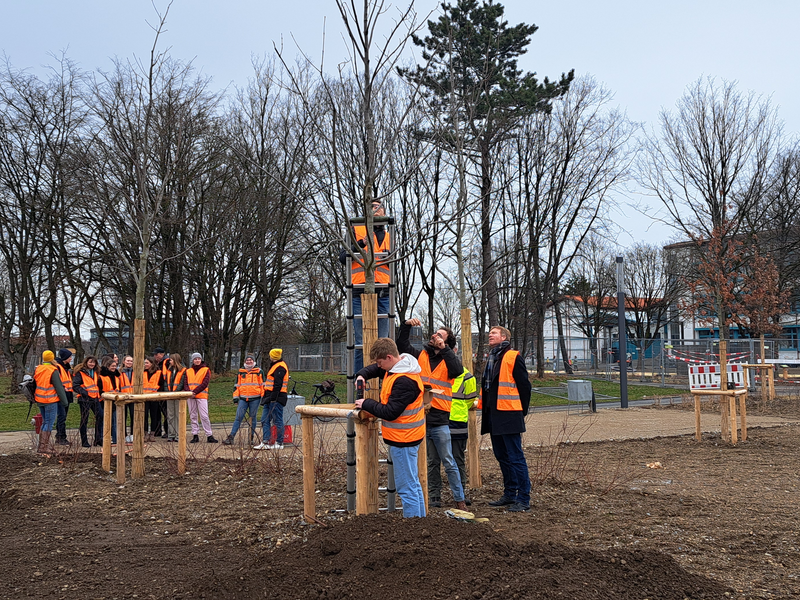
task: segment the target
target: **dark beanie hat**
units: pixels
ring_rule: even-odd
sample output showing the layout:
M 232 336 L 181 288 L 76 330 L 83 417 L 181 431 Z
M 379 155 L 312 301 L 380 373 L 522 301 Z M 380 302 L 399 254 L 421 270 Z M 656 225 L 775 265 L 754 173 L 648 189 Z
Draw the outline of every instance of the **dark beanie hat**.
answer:
M 68 349 L 66 348 L 61 348 L 58 352 L 58 359 L 62 361 L 62 362 L 65 361 L 71 357 L 73 353 Z

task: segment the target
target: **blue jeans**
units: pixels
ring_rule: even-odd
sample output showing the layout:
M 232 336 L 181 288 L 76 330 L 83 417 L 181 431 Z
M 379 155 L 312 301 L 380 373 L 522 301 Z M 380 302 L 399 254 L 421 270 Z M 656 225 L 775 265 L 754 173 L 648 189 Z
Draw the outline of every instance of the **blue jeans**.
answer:
M 283 411 L 283 407 L 279 402 L 275 401 L 265 405 L 262 414 L 261 422 L 262 426 L 262 441 L 267 445 L 270 441 L 271 435 L 270 426 L 275 425 L 277 432 L 276 444 L 283 444 L 284 438 Z
M 354 341 L 356 346 L 362 345 L 363 341 L 363 321 L 356 317 L 353 321 L 354 335 Z M 389 318 L 378 319 L 378 338 L 384 338 L 389 336 Z M 389 314 L 389 299 L 387 295 L 386 297 L 378 297 L 377 304 L 378 314 Z M 354 373 L 358 373 L 363 367 L 363 350 L 356 347 L 354 361 Z M 353 315 L 359 315 L 362 313 L 362 308 L 361 295 L 353 295 Z
M 112 444 L 117 444 L 116 433 L 116 412 L 115 407 L 112 403 L 111 411 L 112 419 L 111 434 L 112 432 Z M 105 418 L 104 412 L 104 408 L 105 402 L 101 401 L 99 404 L 99 408 L 100 422 L 103 423 Z M 101 436 L 100 438 L 102 441 L 102 435 L 104 431 L 104 427 L 101 427 L 100 432 Z
M 45 431 L 49 432 L 53 429 L 58 413 L 58 402 L 44 404 L 40 403 L 36 403 L 42 417 L 42 425 L 40 431 Z
M 251 440 L 256 434 L 256 425 L 258 409 L 260 405 L 261 397 L 253 398 L 240 398 L 237 404 L 237 410 L 234 422 L 229 435 L 231 438 L 235 437 L 246 414 L 249 413 L 251 428 Z
M 527 463 L 521 446 L 521 433 L 503 435 L 491 435 L 492 448 L 500 467 L 503 478 L 504 490 L 503 495 L 508 498 L 513 499 L 518 503 L 526 506 L 530 504 L 530 492 L 531 486 Z
M 402 447 L 388 446 L 389 456 L 393 464 L 396 490 L 403 503 L 403 518 L 418 517 L 425 517 L 426 515 L 423 491 L 419 479 L 417 466 L 419 446 Z
M 427 460 L 428 474 L 428 490 L 430 498 L 440 498 L 442 485 L 441 472 L 441 464 L 444 464 L 450 488 L 455 502 L 465 501 L 464 491 L 459 470 L 452 453 L 452 448 L 449 424 L 444 426 L 426 427 Z

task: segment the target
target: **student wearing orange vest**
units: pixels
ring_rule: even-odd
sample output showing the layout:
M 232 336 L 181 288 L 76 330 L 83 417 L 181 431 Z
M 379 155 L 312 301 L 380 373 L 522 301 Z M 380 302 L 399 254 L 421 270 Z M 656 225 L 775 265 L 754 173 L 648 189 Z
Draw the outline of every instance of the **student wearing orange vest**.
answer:
M 78 397 L 78 402 L 81 414 L 79 428 L 83 448 L 91 447 L 88 441 L 87 428 L 89 418 L 92 413 L 95 419 L 94 434 L 94 446 L 102 445 L 102 423 L 100 412 L 98 379 L 99 375 L 99 368 L 96 357 L 92 355 L 87 355 L 82 362 L 73 369 L 73 391 Z
M 165 358 L 162 364 L 162 383 L 163 391 L 184 391 L 187 389 L 186 378 L 186 369 L 183 364 L 181 354 L 173 353 Z M 179 400 L 166 400 L 167 418 L 164 430 L 168 435 L 168 442 L 178 442 L 179 426 L 178 412 L 179 404 Z M 185 421 L 182 425 L 185 427 Z
M 388 338 L 379 338 L 371 348 L 370 359 L 375 363 L 364 368 L 358 372 L 356 381 L 383 377 L 380 402 L 370 399 L 357 399 L 356 406 L 382 419 L 382 435 L 387 446 L 394 469 L 396 491 L 402 500 L 404 517 L 426 517 L 424 497 L 419 478 L 417 463 L 419 446 L 425 436 L 425 422 L 423 400 L 423 385 L 420 376 L 421 369 L 416 359 L 409 354 L 400 354 L 394 341 Z
M 353 297 L 352 306 L 354 315 L 360 315 L 362 311 L 362 305 L 361 296 L 365 279 L 364 266 L 353 260 L 351 279 L 353 286 Z M 373 225 L 373 246 L 375 254 L 389 252 L 391 248 L 391 242 L 389 234 L 382 223 Z M 388 287 L 376 289 L 378 314 L 388 314 L 390 308 Z M 375 271 L 375 284 L 388 284 L 390 280 L 390 273 L 388 264 L 378 264 Z M 367 248 L 368 244 L 366 227 L 362 225 L 354 227 L 354 236 L 358 245 L 362 248 Z M 361 319 L 354 319 L 353 325 L 355 346 L 360 346 L 363 342 L 363 323 Z M 378 337 L 387 337 L 389 332 L 389 318 L 378 319 Z M 354 373 L 359 371 L 363 366 L 363 349 L 357 348 L 354 353 Z M 377 217 L 386 217 L 385 208 L 380 201 L 374 200 L 372 204 L 373 214 Z M 346 265 L 348 250 L 341 250 L 340 255 L 340 262 Z M 353 253 L 358 255 L 358 250 L 353 246 Z
M 463 373 L 462 363 L 453 350 L 456 344 L 455 336 L 449 328 L 440 326 L 420 352 L 409 343 L 411 327 L 421 325 L 420 319 L 413 318 L 406 321 L 401 327 L 398 333 L 397 343 L 399 350 L 417 358 L 420 365 L 423 384 L 431 386 L 433 397 L 431 405 L 426 417 L 426 440 L 429 502 L 431 507 L 441 507 L 441 490 L 442 486 L 441 465 L 444 465 L 452 495 L 457 509 L 466 510 L 466 499 L 457 464 L 452 453 L 452 444 L 449 424 L 453 381 Z
M 233 399 L 237 406 L 236 416 L 229 435 L 221 442 L 225 445 L 232 445 L 245 415 L 249 413 L 251 430 L 250 435 L 251 445 L 256 435 L 256 423 L 258 410 L 264 393 L 264 373 L 256 364 L 255 358 L 252 354 L 248 354 L 245 359 L 243 367 L 239 371 L 233 394 Z
M 158 423 L 154 431 L 154 435 L 163 439 L 169 439 L 168 413 L 167 402 L 163 400 L 159 400 L 159 407 L 160 412 Z M 166 379 L 167 373 L 169 356 L 163 348 L 159 346 L 153 350 L 153 360 L 162 375 L 162 386 Z
M 199 427 L 198 418 L 207 437 L 207 443 L 215 443 L 219 441 L 213 436 L 208 411 L 208 386 L 210 382 L 210 371 L 201 354 L 196 352 L 191 355 L 191 366 L 186 370 L 187 391 L 191 391 L 194 395 L 188 399 L 187 403 L 190 415 L 192 438 L 189 443 L 199 443 Z
M 120 370 L 121 378 L 121 391 L 128 394 L 133 393 L 133 357 L 129 355 L 124 355 L 122 362 L 122 366 Z M 126 442 L 131 443 L 133 442 L 134 409 L 135 403 L 127 403 L 125 406 L 126 428 Z M 128 434 L 127 423 L 130 422 L 130 434 Z
M 494 454 L 499 464 L 503 477 L 504 490 L 501 498 L 488 504 L 492 506 L 508 506 L 508 512 L 524 512 L 529 510 L 531 486 L 528 469 L 522 446 L 521 435 L 526 429 L 524 420 L 529 408 L 531 387 L 526 366 L 519 352 L 510 348 L 510 332 L 503 327 L 495 326 L 490 329 L 488 338 L 490 350 L 482 381 L 479 406 L 482 410 L 481 435 L 489 433 Z
M 56 443 L 60 445 L 70 445 L 66 435 L 66 421 L 68 414 L 69 406 L 73 401 L 71 360 L 74 358 L 72 352 L 66 348 L 61 348 L 57 354 L 57 359 L 55 365 L 58 369 L 65 392 L 67 401 L 64 405 L 58 403 L 58 414 L 56 424 Z
M 261 403 L 264 407 L 262 411 L 262 443 L 253 447 L 257 450 L 268 449 L 283 450 L 284 430 L 283 410 L 288 400 L 287 386 L 289 377 L 288 366 L 282 359 L 282 349 L 275 348 L 270 351 L 271 366 L 267 373 L 264 385 L 264 391 Z M 274 444 L 270 444 L 272 423 L 276 429 L 276 439 Z
M 34 399 L 42 417 L 42 422 L 37 453 L 45 455 L 48 449 L 51 432 L 57 418 L 59 402 L 66 403 L 66 395 L 59 372 L 54 364 L 55 356 L 51 350 L 45 350 L 42 356 L 42 364 L 37 367 L 33 375 L 36 385 Z
M 145 403 L 144 425 L 145 437 L 145 441 L 156 442 L 156 430 L 161 428 L 161 409 L 159 400 L 147 400 Z M 143 386 L 143 393 L 147 394 L 161 392 L 163 384 L 162 373 L 156 362 L 154 357 L 146 357 L 144 361 Z
M 101 424 L 103 419 L 111 418 L 112 422 L 111 430 L 112 434 L 112 444 L 117 444 L 116 417 L 116 411 L 112 403 L 111 411 L 111 415 L 105 415 L 105 403 L 102 397 L 102 393 L 113 392 L 122 392 L 122 386 L 121 375 L 117 368 L 118 364 L 117 360 L 113 354 L 109 354 L 104 356 L 101 360 L 101 366 L 98 380 L 100 396 L 100 404 Z

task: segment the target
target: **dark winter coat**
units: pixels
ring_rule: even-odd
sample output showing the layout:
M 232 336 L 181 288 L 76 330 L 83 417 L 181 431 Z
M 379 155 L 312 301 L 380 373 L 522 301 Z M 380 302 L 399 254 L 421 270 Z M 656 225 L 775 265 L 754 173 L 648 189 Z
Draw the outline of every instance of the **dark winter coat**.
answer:
M 526 431 L 524 418 L 528 414 L 531 392 L 531 385 L 522 355 L 518 355 L 514 364 L 512 376 L 517 386 L 523 411 L 497 411 L 497 402 L 499 377 L 502 360 L 511 347 L 504 349 L 498 356 L 495 362 L 490 384 L 488 389 L 484 388 L 482 383 L 482 415 L 481 434 L 504 435 L 521 433 Z

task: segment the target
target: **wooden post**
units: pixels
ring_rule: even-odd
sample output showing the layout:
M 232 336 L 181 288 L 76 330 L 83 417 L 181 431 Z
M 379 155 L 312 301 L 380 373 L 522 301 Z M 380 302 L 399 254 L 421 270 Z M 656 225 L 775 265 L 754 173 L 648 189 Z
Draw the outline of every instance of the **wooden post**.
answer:
M 116 413 L 117 429 L 116 433 L 117 441 L 117 459 L 116 463 L 117 471 L 117 484 L 124 484 L 126 480 L 126 455 L 125 451 L 126 447 L 125 440 L 125 404 L 121 403 L 116 403 Z
M 728 400 L 730 416 L 731 432 L 731 442 L 735 445 L 738 441 L 738 430 L 737 426 L 736 405 L 736 399 L 735 395 L 731 394 L 727 399 Z
M 720 339 L 719 343 L 720 365 L 720 389 L 723 391 L 727 391 L 728 387 L 727 374 L 727 340 Z
M 373 344 L 378 339 L 377 314 L 377 294 L 362 294 L 362 311 L 363 353 L 363 364 L 366 365 L 370 364 L 369 353 Z
M 747 440 L 746 408 L 746 402 L 747 394 L 744 394 L 739 397 L 741 429 L 742 434 L 741 438 L 743 442 Z
M 701 399 L 699 394 L 693 394 L 694 398 L 695 416 L 696 441 L 701 441 L 702 437 L 701 430 Z
M 102 458 L 102 469 L 109 473 L 111 469 L 112 420 L 113 404 L 110 400 L 103 400 L 103 435 Z
M 302 435 L 303 463 L 303 493 L 304 515 L 312 519 L 316 519 L 315 496 L 314 439 L 313 416 L 303 414 L 301 417 Z M 185 437 L 185 421 L 184 423 L 184 439 Z
M 730 440 L 729 423 L 729 416 L 728 414 L 729 404 L 726 397 L 724 395 L 720 397 L 720 405 L 721 427 L 721 436 L 723 440 L 728 441 Z
M 428 515 L 429 505 L 428 483 L 427 468 L 427 441 L 425 437 L 419 446 L 418 455 L 418 464 L 417 462 L 419 480 L 422 488 L 425 506 L 425 514 Z
M 355 424 L 356 434 L 356 514 L 376 514 L 378 510 L 378 424 L 376 420 L 356 420 Z
M 133 445 L 131 475 L 133 479 L 144 477 L 144 416 L 145 406 L 143 402 L 135 402 L 134 409 Z M 143 390 L 143 381 L 145 346 L 146 326 L 145 319 L 135 319 L 134 324 L 134 348 L 133 381 L 133 394 L 141 394 Z
M 482 488 L 482 481 L 480 455 L 480 436 L 477 425 L 477 412 L 473 406 L 468 413 L 468 434 L 467 465 L 469 484 L 472 489 Z M 465 308 L 460 312 L 461 322 L 461 350 L 462 364 L 468 371 L 473 372 L 473 358 L 471 323 L 471 309 Z
M 183 398 L 178 400 L 178 416 L 177 420 L 178 424 L 178 458 L 177 465 L 179 474 L 184 474 L 186 469 L 186 426 L 187 400 Z
M 769 383 L 766 376 L 767 374 L 764 369 L 759 369 L 759 373 L 761 380 L 761 396 L 762 408 L 766 403 L 769 398 L 771 400 L 769 392 Z M 763 333 L 759 337 L 760 345 L 760 355 L 762 364 L 766 364 L 765 349 L 765 337 Z

